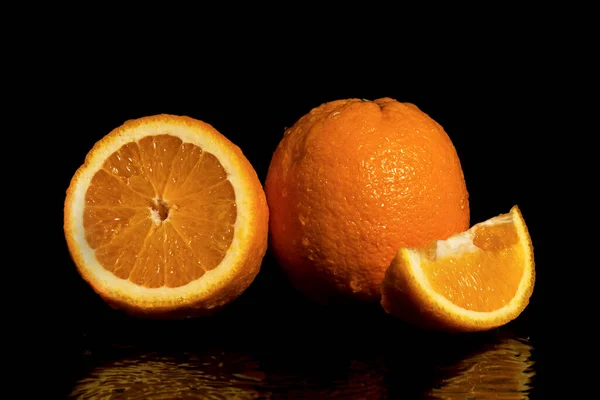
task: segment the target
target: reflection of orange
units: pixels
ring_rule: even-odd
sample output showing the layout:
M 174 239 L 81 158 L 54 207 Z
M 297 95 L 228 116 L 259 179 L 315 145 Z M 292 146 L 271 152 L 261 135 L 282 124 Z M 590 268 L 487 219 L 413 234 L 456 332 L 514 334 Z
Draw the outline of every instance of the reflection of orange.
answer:
M 76 172 L 67 191 L 64 212 L 64 230 L 70 252 L 81 275 L 109 304 L 136 315 L 147 316 L 176 317 L 201 314 L 230 302 L 245 290 L 257 274 L 266 249 L 268 222 L 268 210 L 264 192 L 255 171 L 239 148 L 208 124 L 191 118 L 171 115 L 158 115 L 129 121 L 112 131 L 91 149 L 83 164 Z
M 449 137 L 442 127 L 415 105 L 385 98 L 372 101 L 353 99 L 331 101 L 311 110 L 286 131 L 273 156 L 267 175 L 265 185 L 270 211 L 270 247 L 296 288 L 313 299 L 327 302 L 336 296 L 378 302 L 384 272 L 399 247 L 424 245 L 433 239 L 442 239 L 469 227 L 469 210 L 468 195 L 458 155 Z
M 307 370 L 290 372 L 277 368 L 272 374 L 265 370 L 257 360 L 244 353 L 216 351 L 212 350 L 206 353 L 180 353 L 176 357 L 167 354 L 149 353 L 130 358 L 125 358 L 96 367 L 75 383 L 69 397 L 75 399 L 180 399 L 283 399 L 297 398 L 308 399 L 335 398 L 379 399 L 384 398 L 387 391 L 384 371 L 374 367 L 373 363 L 355 360 L 346 365 L 337 365 L 329 377 L 323 377 L 322 372 L 315 373 L 314 367 L 307 365 Z
M 457 363 L 442 370 L 443 373 L 454 376 L 441 378 L 439 386 L 430 390 L 428 394 L 434 399 L 527 399 L 531 388 L 532 379 L 535 373 L 531 359 L 531 347 L 525 339 L 503 338 L 499 343 L 489 346 L 485 349 Z
M 445 240 L 434 241 L 421 249 L 401 248 L 387 270 L 382 286 L 382 306 L 387 312 L 417 325 L 433 329 L 453 331 L 475 331 L 488 330 L 505 324 L 519 316 L 528 304 L 535 283 L 533 248 L 527 227 L 518 206 L 514 206 L 509 213 L 497 216 L 475 225 L 465 232 L 458 233 Z
M 254 399 L 259 398 L 259 391 L 253 388 L 254 384 L 263 380 L 265 375 L 251 359 L 235 358 L 235 368 L 225 364 L 221 354 L 211 354 L 201 358 L 186 353 L 180 358 L 150 353 L 134 358 L 128 358 L 96 368 L 75 384 L 70 397 L 76 399 L 92 398 L 157 399 L 196 398 Z

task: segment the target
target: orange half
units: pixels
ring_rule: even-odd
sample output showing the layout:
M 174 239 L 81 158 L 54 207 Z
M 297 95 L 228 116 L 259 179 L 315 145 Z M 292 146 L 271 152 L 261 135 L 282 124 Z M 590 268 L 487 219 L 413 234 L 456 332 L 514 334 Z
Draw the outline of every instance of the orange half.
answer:
M 240 149 L 207 123 L 187 117 L 168 115 L 158 115 L 129 121 L 114 130 L 95 145 L 75 174 L 67 191 L 64 213 L 64 229 L 70 253 L 81 275 L 109 304 L 135 314 L 173 316 L 200 314 L 230 302 L 245 290 L 257 274 L 266 249 L 268 213 L 264 192 L 255 171 Z
M 454 331 L 481 331 L 499 327 L 518 317 L 528 304 L 534 286 L 535 278 L 533 247 L 527 227 L 518 206 L 514 206 L 509 213 L 494 217 L 473 226 L 469 230 L 454 235 L 445 240 L 438 240 L 423 248 L 401 248 L 387 270 L 382 286 L 382 306 L 389 313 L 416 325 L 437 330 Z

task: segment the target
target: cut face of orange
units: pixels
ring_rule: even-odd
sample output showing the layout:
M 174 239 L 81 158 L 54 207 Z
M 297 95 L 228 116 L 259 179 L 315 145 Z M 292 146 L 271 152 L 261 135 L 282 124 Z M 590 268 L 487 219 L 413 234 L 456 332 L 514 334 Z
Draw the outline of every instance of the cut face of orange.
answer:
M 239 148 L 208 124 L 188 117 L 169 115 L 157 115 L 129 121 L 114 130 L 96 144 L 88 154 L 84 163 L 76 172 L 67 191 L 64 213 L 64 230 L 70 253 L 81 275 L 106 302 L 115 307 L 140 316 L 173 317 L 201 315 L 230 302 L 242 293 L 258 273 L 267 243 L 268 210 L 263 189 L 255 171 Z
M 445 240 L 438 240 L 422 248 L 401 248 L 387 270 L 382 286 L 382 306 L 388 313 L 425 328 L 448 331 L 479 331 L 492 329 L 505 324 L 516 318 L 526 307 L 533 290 L 535 278 L 533 248 L 526 224 L 518 207 L 514 206 L 509 213 L 494 217 L 473 226 L 469 230 L 454 235 Z

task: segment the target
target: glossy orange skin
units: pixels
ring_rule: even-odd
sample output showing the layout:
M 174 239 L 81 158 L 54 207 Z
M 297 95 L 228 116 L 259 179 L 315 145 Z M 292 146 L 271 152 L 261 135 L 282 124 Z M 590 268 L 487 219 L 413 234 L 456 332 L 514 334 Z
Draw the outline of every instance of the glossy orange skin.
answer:
M 381 284 L 386 269 L 400 247 L 416 247 L 424 245 L 433 239 L 444 239 L 469 227 L 469 211 L 468 194 L 459 158 L 451 140 L 442 127 L 413 104 L 399 102 L 389 97 L 372 101 L 349 99 L 331 101 L 311 110 L 286 131 L 272 158 L 265 182 L 265 189 L 270 212 L 270 248 L 292 283 L 298 290 L 316 301 L 331 302 L 340 300 L 379 301 Z

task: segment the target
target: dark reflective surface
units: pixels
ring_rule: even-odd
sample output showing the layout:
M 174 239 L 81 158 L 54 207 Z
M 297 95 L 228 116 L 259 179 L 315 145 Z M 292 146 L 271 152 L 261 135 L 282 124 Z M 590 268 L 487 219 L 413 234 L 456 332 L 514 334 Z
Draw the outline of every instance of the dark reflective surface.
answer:
M 507 336 L 499 338 L 497 342 L 484 345 L 480 350 L 452 364 L 439 366 L 438 386 L 427 392 L 436 398 L 457 398 L 502 399 L 527 398 L 533 387 L 533 379 L 535 375 L 534 361 L 532 357 L 532 348 L 527 339 Z
M 411 364 L 395 369 L 399 360 L 391 360 L 389 355 L 377 354 L 349 357 L 339 354 L 333 360 L 330 355 L 307 354 L 303 356 L 266 352 L 261 354 L 245 351 L 229 350 L 225 348 L 212 348 L 201 351 L 139 351 L 134 348 L 114 349 L 110 357 L 96 357 L 89 353 L 88 368 L 74 383 L 68 398 L 160 399 L 179 398 L 236 398 L 243 399 L 266 398 L 351 398 L 367 399 L 402 398 L 408 395 L 420 398 L 459 399 L 529 399 L 534 385 L 535 370 L 531 346 L 527 340 L 518 338 L 508 333 L 497 334 L 495 342 L 482 345 L 471 354 L 457 355 L 454 361 L 435 363 L 427 368 L 422 361 L 403 360 Z M 414 372 L 408 371 L 412 365 L 418 367 Z M 421 371 L 418 377 L 415 371 Z
M 85 309 L 66 331 L 72 333 L 67 347 L 70 367 L 62 374 L 61 389 L 66 398 L 77 399 L 243 399 L 332 398 L 355 399 L 533 399 L 541 392 L 538 352 L 539 342 L 534 315 L 534 304 L 517 320 L 497 330 L 476 334 L 452 335 L 420 331 L 386 315 L 378 305 L 367 306 L 325 307 L 309 303 L 295 294 L 276 271 L 267 257 L 264 269 L 250 289 L 220 314 L 204 319 L 177 321 L 145 321 L 130 318 L 108 308 L 83 284 L 78 285 L 80 303 L 72 306 L 74 312 Z

